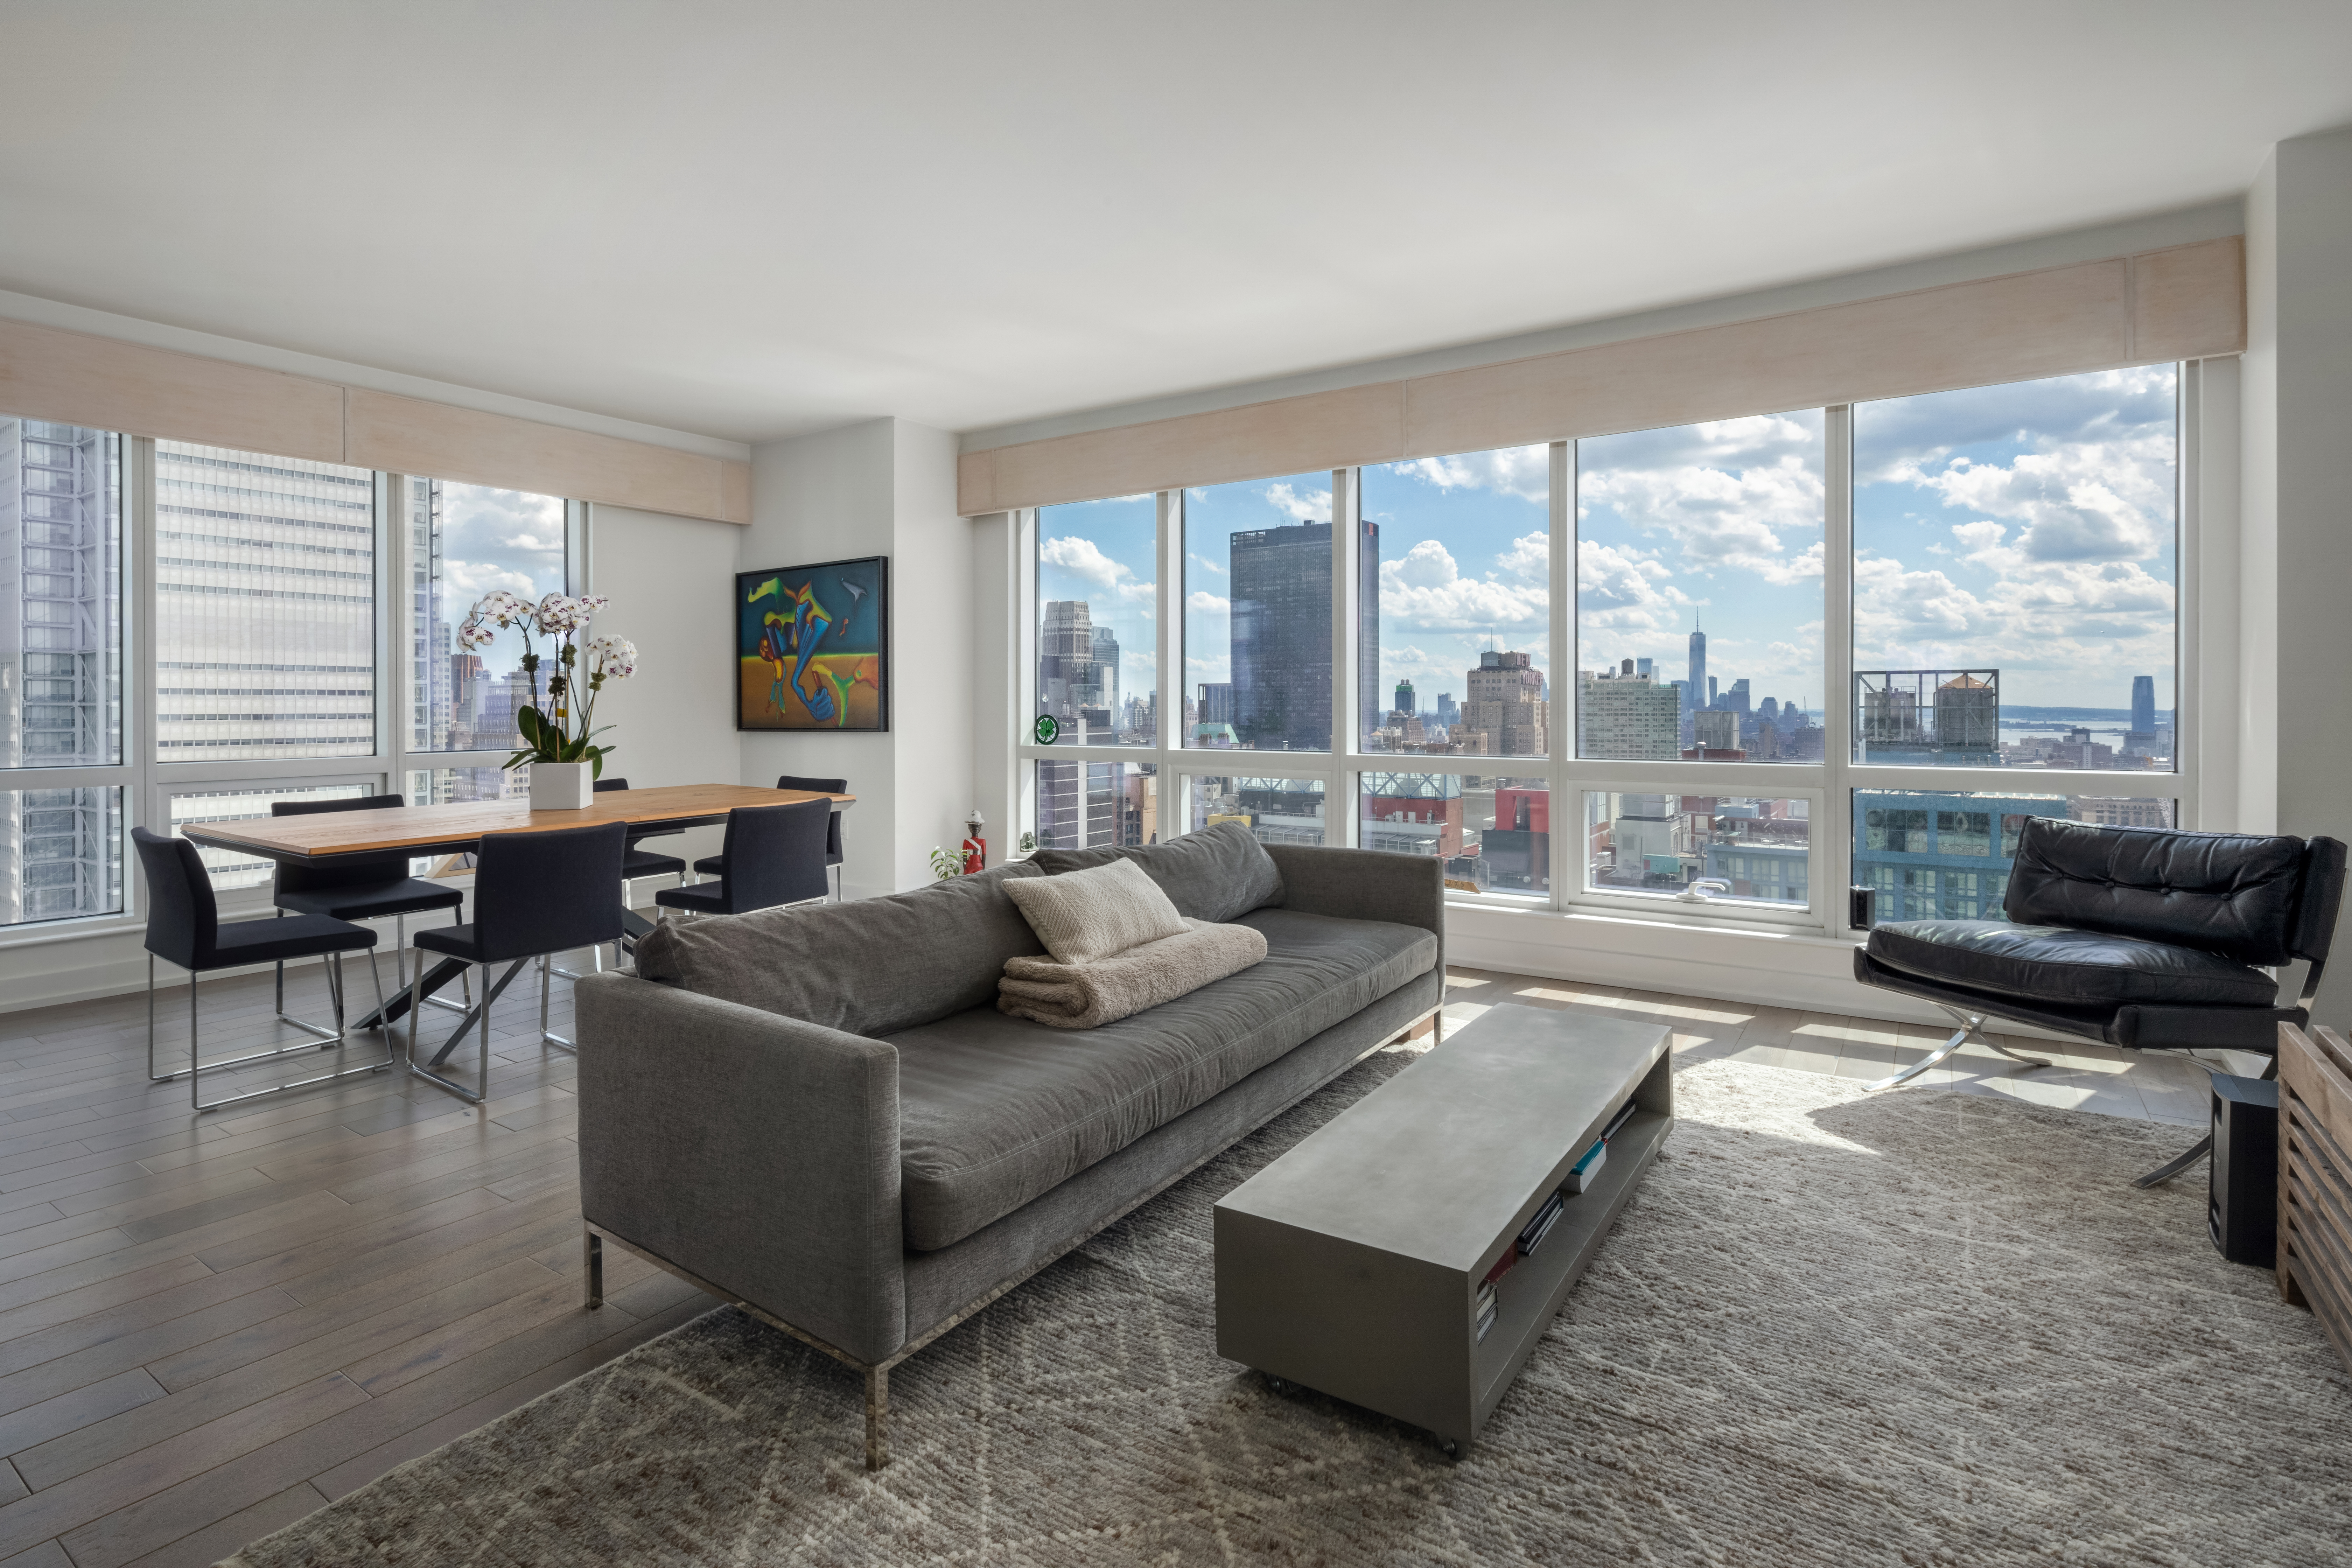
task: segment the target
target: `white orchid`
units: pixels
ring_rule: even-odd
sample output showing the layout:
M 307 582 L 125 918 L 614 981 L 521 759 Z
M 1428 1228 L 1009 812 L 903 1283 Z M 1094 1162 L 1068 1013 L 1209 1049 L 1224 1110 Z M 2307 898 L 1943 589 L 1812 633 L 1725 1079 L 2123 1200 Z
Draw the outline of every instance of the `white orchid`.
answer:
M 638 654 L 635 644 L 623 637 L 608 636 L 591 639 L 583 649 L 590 671 L 592 690 L 605 679 L 625 679 L 635 674 Z
M 530 702 L 517 711 L 517 726 L 525 744 L 506 763 L 509 768 L 531 762 L 559 763 L 591 762 L 598 771 L 610 747 L 592 745 L 594 696 L 607 679 L 625 679 L 635 674 L 638 649 L 625 638 L 607 636 L 579 643 L 593 616 L 610 604 L 606 596 L 549 593 L 535 604 L 504 589 L 484 595 L 457 630 L 456 641 L 467 650 L 479 651 L 496 641 L 497 628 L 519 628 L 524 646 L 520 663 L 530 683 Z M 547 672 L 548 712 L 540 708 L 541 654 L 533 642 L 534 634 L 551 639 L 555 668 Z M 572 722 L 578 684 L 574 673 L 585 654 L 587 700 L 578 706 L 577 724 Z
M 541 600 L 534 613 L 537 628 L 543 636 L 562 637 L 583 628 L 588 618 L 580 600 L 560 594 L 550 593 Z
M 500 627 L 509 627 L 523 624 L 533 613 L 530 604 L 509 591 L 499 589 L 487 594 L 474 607 L 467 618 L 468 624 L 488 622 Z

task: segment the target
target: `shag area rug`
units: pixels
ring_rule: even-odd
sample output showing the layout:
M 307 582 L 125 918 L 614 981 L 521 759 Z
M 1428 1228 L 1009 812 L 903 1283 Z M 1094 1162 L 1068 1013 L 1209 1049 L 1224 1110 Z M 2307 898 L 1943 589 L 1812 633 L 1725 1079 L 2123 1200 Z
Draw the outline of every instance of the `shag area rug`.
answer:
M 1380 1054 L 900 1367 L 891 1381 L 896 1464 L 875 1476 L 861 1468 L 861 1384 L 846 1370 L 732 1310 L 716 1310 L 246 1549 L 236 1568 L 321 1564 L 1229 1563 L 2152 1564 L 2316 1564 L 2352 1562 L 2352 1388 L 2312 1318 L 2278 1301 L 2270 1274 L 2222 1262 L 2203 1237 L 2201 1179 L 2144 1194 L 2127 1179 L 2184 1147 L 2189 1131 L 1933 1089 L 1874 1095 L 1826 1076 L 1723 1061 L 1679 1075 L 1680 1125 L 1584 1280 L 1470 1454 L 1449 1463 L 1421 1433 L 1317 1394 L 1283 1395 L 1213 1352 L 1210 1209 L 1218 1197 L 1409 1059 Z

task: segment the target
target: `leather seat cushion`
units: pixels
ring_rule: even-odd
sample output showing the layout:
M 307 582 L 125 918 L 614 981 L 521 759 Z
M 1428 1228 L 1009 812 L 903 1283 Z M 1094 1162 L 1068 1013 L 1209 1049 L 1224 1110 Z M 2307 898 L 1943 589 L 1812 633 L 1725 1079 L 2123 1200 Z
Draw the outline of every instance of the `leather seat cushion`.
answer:
M 1879 963 L 1925 979 L 2058 1004 L 2112 1005 L 2134 1004 L 2176 1006 L 2272 1006 L 2277 995 L 2276 980 L 2256 969 L 2212 952 L 2122 935 L 2068 928 L 2020 925 L 2000 921 L 1934 920 L 1882 924 L 1872 931 L 1866 951 Z
M 981 1006 L 887 1037 L 898 1052 L 905 1245 L 920 1252 L 948 1247 L 1058 1186 L 1061 1183 L 1207 1100 L 1435 966 L 1437 938 L 1422 928 L 1265 908 L 1237 920 L 1266 936 L 1269 956 L 1258 964 L 1126 1019 L 1090 1030 L 1058 1030 Z

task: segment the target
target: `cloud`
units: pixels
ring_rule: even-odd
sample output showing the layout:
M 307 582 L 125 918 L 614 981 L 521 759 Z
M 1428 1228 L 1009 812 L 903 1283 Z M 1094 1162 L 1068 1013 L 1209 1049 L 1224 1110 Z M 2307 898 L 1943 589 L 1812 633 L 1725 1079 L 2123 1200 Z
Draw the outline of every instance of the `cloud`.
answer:
M 1579 544 L 1577 555 L 1577 593 L 1580 626 L 1589 630 L 1662 633 L 1686 621 L 1690 598 L 1670 582 L 1671 573 L 1658 562 L 1630 550 L 1587 540 Z
M 2168 364 L 1864 403 L 1855 406 L 1855 483 L 1864 486 L 1884 482 L 1909 471 L 1939 469 L 1953 453 L 1970 447 L 2021 444 L 2038 451 L 2160 435 L 2168 441 L 2176 416 L 2177 372 Z
M 1297 522 L 1325 522 L 1331 519 L 1331 493 L 1328 489 L 1298 491 L 1287 480 L 1269 485 L 1263 493 L 1266 502 Z
M 1511 550 L 1497 558 L 1497 565 L 1503 574 L 1522 583 L 1544 585 L 1548 591 L 1549 579 L 1549 539 L 1548 533 L 1538 532 L 1516 538 Z
M 532 574 L 505 564 L 477 563 L 445 556 L 443 563 L 444 578 L 453 600 L 462 600 L 467 609 L 483 595 L 496 589 L 503 589 L 534 600 L 543 594 Z
M 1203 591 L 1197 590 L 1187 595 L 1185 602 L 1186 610 L 1191 613 L 1227 614 L 1230 610 L 1230 600 Z
M 1826 491 L 1815 450 L 1782 453 L 1770 461 L 1733 468 L 1688 464 L 1654 468 L 1588 467 L 1579 474 L 1579 500 L 1586 511 L 1605 507 L 1638 533 L 1669 540 L 1686 568 L 1702 572 L 1745 571 L 1780 582 L 1819 573 L 1791 565 L 1790 534 L 1815 533 L 1821 527 Z
M 2161 435 L 2109 443 L 2069 443 L 2046 451 L 2019 454 L 2009 467 L 1955 456 L 1935 471 L 1905 468 L 1889 477 L 1939 496 L 1943 507 L 1978 513 L 1983 521 L 1955 526 L 1954 532 L 1995 526 L 1989 520 L 2006 517 L 2022 524 L 2016 547 L 2027 558 L 2039 561 L 2147 560 L 2159 552 L 2173 532 L 2173 445 L 2168 429 Z M 1984 549 L 1966 533 L 1963 540 Z
M 1531 446 L 1450 457 L 1430 458 L 1386 466 L 1388 473 L 1419 479 L 1444 491 L 1457 489 L 1487 489 L 1537 502 L 1546 501 L 1549 492 L 1549 454 L 1548 446 Z
M 1075 536 L 1063 536 L 1047 539 L 1039 545 L 1040 563 L 1058 568 L 1108 591 L 1116 589 L 1120 576 L 1131 574 L 1129 569 L 1106 556 L 1090 540 Z
M 1452 554 L 1437 541 L 1423 540 L 1401 558 L 1381 563 L 1380 609 L 1384 625 L 1393 620 L 1416 626 L 1464 630 L 1542 624 L 1546 618 L 1549 598 L 1548 584 L 1539 576 L 1536 584 L 1463 577 Z
M 1200 554 L 1188 552 L 1188 560 L 1197 564 L 1206 571 L 1220 575 L 1227 575 L 1228 572 L 1225 566 Z

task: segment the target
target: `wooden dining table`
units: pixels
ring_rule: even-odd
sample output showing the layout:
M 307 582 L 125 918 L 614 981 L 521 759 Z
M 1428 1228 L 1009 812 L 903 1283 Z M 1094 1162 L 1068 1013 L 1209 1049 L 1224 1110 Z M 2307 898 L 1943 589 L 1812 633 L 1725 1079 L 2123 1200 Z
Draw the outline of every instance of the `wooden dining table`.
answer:
M 724 823 L 732 809 L 830 799 L 837 810 L 853 805 L 856 796 L 737 784 L 709 784 L 610 791 L 593 795 L 585 809 L 538 810 L 519 800 L 330 812 L 188 826 L 181 830 L 192 843 L 294 864 L 331 864 L 339 858 L 403 851 L 417 858 L 472 851 L 488 835 L 555 831 L 618 822 L 649 833 Z M 519 961 L 494 984 L 486 984 L 482 1001 L 470 1009 L 441 1052 L 444 1057 L 523 966 Z M 466 963 L 444 957 L 424 974 L 423 990 L 428 996 L 466 973 Z M 405 1015 L 409 993 L 402 992 L 354 1027 L 387 1026 Z M 631 940 L 650 932 L 653 924 L 625 907 L 623 928 Z

